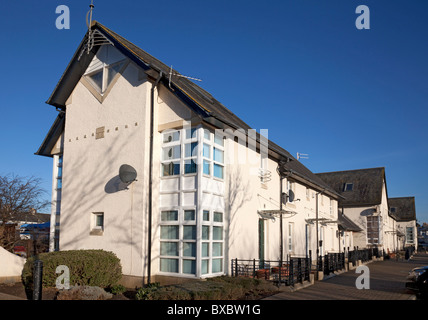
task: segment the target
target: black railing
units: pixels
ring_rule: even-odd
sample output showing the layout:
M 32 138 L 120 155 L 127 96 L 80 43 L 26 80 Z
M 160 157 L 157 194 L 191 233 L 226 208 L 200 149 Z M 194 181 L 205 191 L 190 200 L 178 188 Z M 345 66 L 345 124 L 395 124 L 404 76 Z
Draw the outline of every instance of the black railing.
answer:
M 311 255 L 303 257 L 288 256 L 286 261 L 283 262 L 270 260 L 262 260 L 254 259 L 250 260 L 238 259 L 232 259 L 231 266 L 232 276 L 236 277 L 239 276 L 265 279 L 274 281 L 279 284 L 291 285 L 292 286 L 298 283 L 302 283 L 310 280 L 311 264 Z

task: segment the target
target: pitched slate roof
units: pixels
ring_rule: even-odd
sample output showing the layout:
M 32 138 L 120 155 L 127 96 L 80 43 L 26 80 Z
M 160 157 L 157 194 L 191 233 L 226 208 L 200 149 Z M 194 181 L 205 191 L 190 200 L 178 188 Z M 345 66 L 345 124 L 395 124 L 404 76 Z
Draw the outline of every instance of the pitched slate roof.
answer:
M 322 173 L 315 174 L 326 183 L 331 186 L 334 190 L 345 198 L 339 201 L 339 205 L 344 206 L 368 206 L 380 204 L 382 200 L 382 191 L 384 180 L 386 186 L 385 169 L 383 166 L 378 168 L 374 168 L 354 170 Z M 344 191 L 344 188 L 347 183 L 352 183 L 353 187 L 352 191 Z
M 359 232 L 363 231 L 360 227 L 347 217 L 343 214 L 339 213 L 338 216 L 338 225 L 340 229 L 347 231 Z
M 230 127 L 234 129 L 241 129 L 248 130 L 252 128 L 222 104 L 218 101 L 209 93 L 199 86 L 187 78 L 177 76 L 178 72 L 157 59 L 126 39 L 116 33 L 95 20 L 92 24 L 92 30 L 97 30 L 103 34 L 119 51 L 145 70 L 148 75 L 153 78 L 163 75 L 160 80 L 167 88 L 172 87 L 171 91 L 186 103 L 197 114 L 206 122 L 220 128 L 225 127 Z M 88 36 L 87 32 L 85 36 L 80 44 L 72 59 L 53 92 L 47 101 L 47 103 L 61 109 L 66 109 L 65 103 L 87 68 L 89 64 L 99 48 L 99 46 L 95 46 L 89 54 L 82 54 Z M 290 171 L 290 176 L 317 189 L 323 190 L 331 196 L 338 198 L 339 196 L 332 188 L 297 160 L 286 150 L 269 140 L 268 142 L 269 156 L 279 161 L 289 161 L 286 166 Z M 257 133 L 256 141 L 260 144 L 260 135 Z M 171 70 L 173 75 L 170 82 L 169 75 Z
M 397 221 L 407 221 L 416 220 L 415 198 L 413 197 L 399 197 L 395 198 L 388 198 L 388 202 L 391 214 L 395 217 Z M 395 208 L 395 211 L 392 209 Z

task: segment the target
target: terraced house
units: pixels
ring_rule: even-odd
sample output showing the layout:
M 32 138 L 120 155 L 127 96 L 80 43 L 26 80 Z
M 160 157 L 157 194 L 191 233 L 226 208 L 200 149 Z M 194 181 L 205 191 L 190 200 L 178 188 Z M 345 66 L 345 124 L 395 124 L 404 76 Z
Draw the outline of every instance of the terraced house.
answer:
M 235 258 L 285 261 L 288 255 L 304 256 L 339 251 L 338 214 L 339 193 L 314 174 L 284 149 L 268 139 L 267 131 L 253 129 L 203 89 L 190 80 L 98 22 L 93 22 L 47 102 L 58 110 L 58 116 L 36 154 L 53 158 L 53 170 L 51 250 L 102 249 L 115 252 L 120 259 L 127 283 L 178 278 L 202 278 L 231 273 L 230 261 Z

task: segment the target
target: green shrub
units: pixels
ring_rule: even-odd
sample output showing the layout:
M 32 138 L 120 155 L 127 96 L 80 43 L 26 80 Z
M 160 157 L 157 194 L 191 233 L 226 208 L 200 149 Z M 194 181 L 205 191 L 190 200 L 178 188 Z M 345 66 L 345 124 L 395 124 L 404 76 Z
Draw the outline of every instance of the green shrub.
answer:
M 151 300 L 152 296 L 153 293 L 157 291 L 160 287 L 160 285 L 157 281 L 156 283 L 153 283 L 149 284 L 146 286 L 138 289 L 135 296 L 137 300 Z
M 120 261 L 114 253 L 101 250 L 73 250 L 69 251 L 59 251 L 39 254 L 39 258 L 43 263 L 43 276 L 42 283 L 44 288 L 56 286 L 56 280 L 63 272 L 56 274 L 56 268 L 61 265 L 65 265 L 69 268 L 70 276 L 70 286 L 78 285 L 97 286 L 104 288 L 111 287 L 117 284 L 122 275 L 122 271 Z M 22 281 L 27 290 L 33 288 L 33 267 L 35 259 L 33 257 L 28 259 L 24 266 L 22 273 Z

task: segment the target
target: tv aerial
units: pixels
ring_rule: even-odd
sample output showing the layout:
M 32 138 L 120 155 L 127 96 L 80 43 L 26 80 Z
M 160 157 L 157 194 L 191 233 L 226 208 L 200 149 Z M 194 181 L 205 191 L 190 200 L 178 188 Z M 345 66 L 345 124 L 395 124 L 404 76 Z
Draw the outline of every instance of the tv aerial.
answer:
M 119 170 L 119 177 L 122 182 L 129 185 L 131 183 L 135 181 L 137 181 L 137 173 L 135 169 L 131 166 L 126 164 L 122 164 Z
M 202 82 L 202 80 L 198 78 L 191 77 L 179 74 L 180 73 L 175 73 L 174 74 L 173 69 L 171 64 L 169 75 L 169 86 L 171 90 L 173 90 L 171 86 L 172 75 L 173 76 L 175 76 L 184 78 L 188 79 Z
M 297 160 L 304 159 L 309 159 L 309 158 L 308 154 L 305 154 L 297 152 Z

